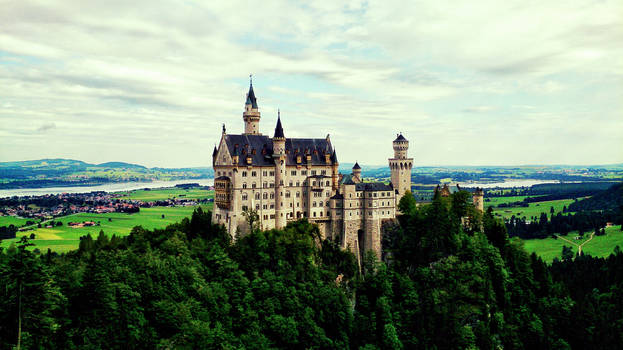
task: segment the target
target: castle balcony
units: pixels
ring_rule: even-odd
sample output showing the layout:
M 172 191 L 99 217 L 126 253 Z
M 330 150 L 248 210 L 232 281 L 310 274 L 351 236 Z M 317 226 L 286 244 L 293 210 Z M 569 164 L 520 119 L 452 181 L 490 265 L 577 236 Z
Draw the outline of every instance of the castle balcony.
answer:
M 330 177 L 323 175 L 311 175 L 307 180 L 309 184 L 310 191 L 321 192 L 325 190 L 327 186 L 326 182 L 326 179 Z
M 214 185 L 215 189 L 215 197 L 214 201 L 217 206 L 222 209 L 229 209 L 231 204 L 231 182 L 229 178 L 225 176 L 222 176 L 215 179 Z

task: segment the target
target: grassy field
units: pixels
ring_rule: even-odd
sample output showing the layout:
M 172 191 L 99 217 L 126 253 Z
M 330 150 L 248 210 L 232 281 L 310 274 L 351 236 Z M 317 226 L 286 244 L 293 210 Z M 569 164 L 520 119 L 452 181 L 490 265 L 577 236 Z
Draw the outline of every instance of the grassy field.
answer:
M 32 219 L 20 218 L 12 216 L 0 216 L 0 226 L 8 226 L 12 224 L 13 225 L 17 227 L 21 227 L 21 226 L 25 225 L 28 220 L 34 221 L 38 221 L 36 219 Z
M 490 206 L 494 206 L 494 207 L 500 204 L 503 204 L 515 202 L 522 201 L 526 198 L 532 197 L 530 196 L 509 196 L 507 197 L 486 197 L 485 200 L 484 204 L 485 208 Z M 537 196 L 531 196 L 534 197 L 539 197 Z
M 95 238 L 101 229 L 109 236 L 114 235 L 123 236 L 128 235 L 132 228 L 139 225 L 147 229 L 161 228 L 173 223 L 181 221 L 185 217 L 189 217 L 196 207 L 190 206 L 188 207 L 163 207 L 141 208 L 140 212 L 132 214 L 116 213 L 95 214 L 91 213 L 80 213 L 58 218 L 54 221 L 61 221 L 64 225 L 51 228 L 39 228 L 17 233 L 17 237 L 34 233 L 36 238 L 32 241 L 43 253 L 48 247 L 59 253 L 78 248 L 79 238 L 90 233 Z M 99 222 L 100 226 L 73 228 L 67 225 L 70 222 L 83 222 L 90 221 Z M 0 241 L 0 246 L 7 247 L 18 239 L 12 239 Z M 208 210 L 208 206 L 203 206 L 204 210 Z
M 198 199 L 213 198 L 214 194 L 214 190 L 210 191 L 197 188 L 186 189 L 178 188 L 165 188 L 161 189 L 143 190 L 138 190 L 126 192 L 119 192 L 114 194 L 120 199 L 125 199 L 143 201 L 148 202 L 153 201 L 164 200 L 172 198 L 185 199 Z
M 564 206 L 568 206 L 575 200 L 571 199 L 564 199 L 562 200 L 558 200 L 539 202 L 529 203 L 529 207 L 493 208 L 494 215 L 505 218 L 509 218 L 514 215 L 517 217 L 524 217 L 529 218 L 533 216 L 539 217 L 542 212 L 545 212 L 550 217 L 550 208 L 553 207 L 555 216 L 558 212 L 562 212 Z
M 596 236 L 584 245 L 582 249 L 584 254 L 588 254 L 594 256 L 605 257 L 609 255 L 618 244 L 623 250 L 623 233 L 620 226 L 613 226 L 605 229 L 607 235 L 603 236 Z M 531 253 L 533 252 L 542 257 L 545 261 L 550 262 L 556 257 L 561 258 L 562 248 L 564 245 L 571 246 L 576 253 L 579 248 L 561 239 L 547 238 L 545 239 L 536 239 L 524 240 L 524 246 L 527 251 Z M 571 232 L 563 237 L 576 243 L 581 244 L 587 241 L 590 236 L 588 233 L 584 235 L 584 238 L 577 240 L 573 238 L 577 236 L 577 232 Z
M 619 245 L 620 248 L 623 249 L 623 232 L 619 226 L 613 226 L 605 229 L 607 235 L 603 236 L 595 236 L 591 241 L 584 245 L 582 249 L 584 254 L 588 254 L 594 256 L 608 256 L 613 250 L 615 246 Z

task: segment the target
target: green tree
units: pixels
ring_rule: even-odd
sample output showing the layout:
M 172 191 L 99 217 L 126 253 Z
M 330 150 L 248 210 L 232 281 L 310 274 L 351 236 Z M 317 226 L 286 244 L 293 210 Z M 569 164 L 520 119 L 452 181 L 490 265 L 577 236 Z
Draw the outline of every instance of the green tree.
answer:
M 245 218 L 245 220 L 251 233 L 256 232 L 259 230 L 259 226 L 260 220 L 257 210 L 250 208 L 245 208 L 247 209 L 243 209 L 242 214 Z
M 412 215 L 416 210 L 416 201 L 411 191 L 409 190 L 407 191 L 406 191 L 402 197 L 399 202 L 398 207 L 401 212 L 406 215 Z
M 563 261 L 568 261 L 573 259 L 574 255 L 574 253 L 572 247 L 564 245 L 563 244 L 562 253 L 562 257 Z

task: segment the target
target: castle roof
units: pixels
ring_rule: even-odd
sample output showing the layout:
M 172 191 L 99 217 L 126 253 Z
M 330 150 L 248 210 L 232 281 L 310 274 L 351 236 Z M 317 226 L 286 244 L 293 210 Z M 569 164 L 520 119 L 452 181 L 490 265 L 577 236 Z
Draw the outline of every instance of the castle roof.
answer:
M 367 183 L 359 183 L 355 184 L 355 190 L 358 191 L 389 191 L 393 190 L 393 186 L 391 184 L 387 184 L 380 182 L 369 182 Z
M 280 119 L 280 111 L 278 114 L 278 118 L 274 134 L 274 138 L 285 138 L 282 125 Z
M 396 139 L 392 142 L 407 141 L 408 141 L 402 134 L 401 132 L 400 134 L 398 134 Z
M 350 174 L 343 176 L 341 181 L 340 184 L 352 185 L 356 184 L 355 183 L 352 178 L 352 175 Z
M 252 82 L 250 82 L 250 86 L 249 91 L 247 95 L 246 105 L 251 104 L 252 106 L 252 108 L 257 109 L 258 107 L 256 98 L 254 92 Z
M 273 143 L 271 138 L 265 135 L 245 134 L 239 135 L 227 134 L 223 136 L 229 153 L 233 155 L 237 154 L 241 155 L 238 165 L 247 167 L 246 156 L 250 154 L 252 166 L 274 166 L 274 161 L 272 157 L 273 151 Z M 286 165 L 305 165 L 309 164 L 314 165 L 327 165 L 324 154 L 333 152 L 333 148 L 329 140 L 325 138 L 285 138 Z M 301 156 L 301 163 L 297 163 L 297 156 Z M 311 156 L 309 162 L 307 160 L 307 155 Z
M 352 169 L 355 170 L 361 169 L 361 168 L 358 163 L 359 162 L 356 162 L 353 167 Z

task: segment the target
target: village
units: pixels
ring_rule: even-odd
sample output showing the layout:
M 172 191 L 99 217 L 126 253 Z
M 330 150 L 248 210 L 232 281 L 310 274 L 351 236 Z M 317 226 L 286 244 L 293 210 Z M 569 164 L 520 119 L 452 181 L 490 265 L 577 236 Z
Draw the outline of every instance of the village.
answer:
M 104 192 L 92 192 L 90 193 L 72 193 L 50 194 L 39 196 L 31 196 L 0 198 L 0 217 L 9 216 L 26 219 L 33 219 L 25 221 L 22 228 L 45 223 L 50 226 L 48 221 L 56 218 L 78 213 L 93 213 L 97 214 L 110 213 L 137 213 L 142 208 L 147 208 L 157 206 L 169 207 L 180 206 L 197 206 L 201 201 L 196 199 L 176 198 L 161 199 L 150 201 L 131 199 L 126 195 Z M 97 225 L 93 222 L 71 222 L 68 226 L 79 227 Z

